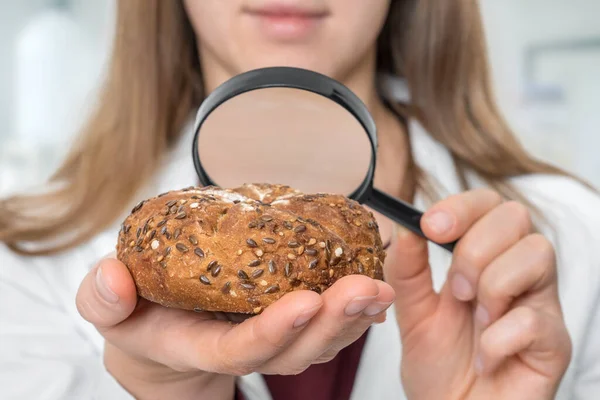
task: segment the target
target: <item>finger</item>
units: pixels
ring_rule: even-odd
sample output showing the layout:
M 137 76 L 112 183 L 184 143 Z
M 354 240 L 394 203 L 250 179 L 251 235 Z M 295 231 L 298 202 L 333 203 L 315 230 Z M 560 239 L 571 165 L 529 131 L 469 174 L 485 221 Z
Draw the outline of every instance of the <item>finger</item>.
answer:
M 518 359 L 513 362 L 523 362 L 530 368 L 547 377 L 556 377 L 563 374 L 570 360 L 571 354 L 571 342 L 563 321 L 560 317 L 526 307 L 517 307 L 511 311 L 484 331 L 480 339 L 479 354 L 475 364 L 475 369 L 482 374 L 488 374 L 498 369 L 503 362 L 509 362 L 509 358 L 518 355 Z
M 283 352 L 264 365 L 260 372 L 267 373 L 275 373 L 296 374 L 302 372 L 331 348 L 341 348 L 351 343 L 351 339 L 363 333 L 373 322 L 376 315 L 382 312 L 390 306 L 394 299 L 395 294 L 392 288 L 384 282 L 380 285 L 368 277 L 357 275 L 350 275 L 339 280 L 322 294 L 323 306 L 319 313 L 296 340 Z M 375 315 L 365 315 L 365 311 Z
M 136 288 L 132 278 L 126 266 L 115 258 L 104 258 L 86 276 L 79 287 L 76 297 L 76 307 L 83 318 L 100 329 L 116 325 L 127 318 L 135 308 L 137 300 Z
M 360 323 L 356 323 L 336 342 L 320 357 L 312 363 L 315 364 L 329 362 L 344 348 L 359 339 L 372 324 L 379 324 L 385 322 L 387 308 L 381 312 L 382 304 L 384 307 L 389 306 L 389 302 L 383 303 L 376 301 L 363 312 L 364 315 L 360 318 Z M 378 285 L 380 295 L 389 291 L 389 285 L 376 279 L 374 282 Z
M 212 313 L 197 313 L 175 309 L 170 309 L 149 303 L 144 309 L 138 309 L 129 319 L 103 333 L 106 338 L 118 347 L 132 354 L 158 362 L 178 371 L 198 370 L 229 375 L 244 375 L 253 371 L 256 367 L 277 354 L 304 329 L 307 323 L 318 311 L 322 304 L 321 296 L 311 291 L 297 291 L 285 295 L 280 299 L 266 308 L 262 314 L 252 317 L 237 325 L 225 320 L 216 320 Z
M 450 287 L 455 298 L 462 301 L 469 301 L 474 299 L 479 278 L 484 269 L 497 257 L 511 247 L 531 231 L 531 221 L 528 210 L 522 205 L 516 202 L 507 202 L 493 209 L 474 224 L 462 238 L 455 248 L 449 276 L 450 280 Z
M 405 335 L 419 322 L 434 314 L 439 301 L 439 297 L 433 288 L 432 278 L 428 258 L 428 248 L 427 241 L 421 238 L 404 228 L 397 226 L 395 238 L 388 251 L 384 268 L 384 275 L 386 282 L 390 284 L 397 294 L 395 304 L 396 317 L 401 334 Z
M 421 227 L 427 238 L 439 243 L 448 243 L 459 239 L 478 219 L 503 202 L 500 195 L 494 191 L 487 189 L 477 189 L 452 196 L 437 203 L 423 215 Z
M 478 304 L 476 310 L 475 315 L 480 325 L 486 326 L 500 318 L 517 298 L 528 292 L 533 296 L 539 293 L 543 295 L 539 300 L 546 304 L 555 305 L 560 315 L 560 308 L 557 301 L 551 301 L 557 298 L 555 252 L 550 242 L 540 234 L 533 234 L 526 237 L 493 261 L 484 271 L 481 276 L 478 288 L 477 300 Z

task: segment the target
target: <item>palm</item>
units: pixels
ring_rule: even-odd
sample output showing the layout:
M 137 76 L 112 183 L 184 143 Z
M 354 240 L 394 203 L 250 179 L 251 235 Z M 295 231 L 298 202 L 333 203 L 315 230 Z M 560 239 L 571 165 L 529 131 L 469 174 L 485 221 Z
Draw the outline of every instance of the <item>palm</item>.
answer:
M 409 398 L 447 398 L 450 392 L 453 399 L 526 399 L 551 397 L 553 391 L 552 378 L 545 376 L 528 365 L 526 357 L 512 357 L 490 376 L 479 376 L 474 369 L 474 363 L 477 353 L 477 342 L 482 330 L 477 327 L 473 315 L 473 308 L 470 303 L 460 302 L 453 298 L 448 288 L 443 287 L 437 307 L 433 314 L 416 325 L 402 337 L 403 344 L 402 377 Z

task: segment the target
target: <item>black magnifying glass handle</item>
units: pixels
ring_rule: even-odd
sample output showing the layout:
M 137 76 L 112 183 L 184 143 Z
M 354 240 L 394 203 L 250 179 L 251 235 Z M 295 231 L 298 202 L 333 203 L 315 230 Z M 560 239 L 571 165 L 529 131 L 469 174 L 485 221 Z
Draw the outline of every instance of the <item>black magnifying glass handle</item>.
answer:
M 391 196 L 372 187 L 371 197 L 365 202 L 368 206 L 396 222 L 420 236 L 429 240 L 420 227 L 420 224 L 423 213 L 401 200 Z M 452 253 L 457 242 L 448 243 L 433 242 Z

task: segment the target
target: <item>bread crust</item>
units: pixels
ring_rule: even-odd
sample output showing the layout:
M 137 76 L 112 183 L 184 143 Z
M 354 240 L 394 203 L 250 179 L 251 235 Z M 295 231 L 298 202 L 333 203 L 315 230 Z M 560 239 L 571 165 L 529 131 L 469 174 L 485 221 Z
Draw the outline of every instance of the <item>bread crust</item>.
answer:
M 287 186 L 258 184 L 250 184 L 234 189 L 222 189 L 214 187 L 190 188 L 168 192 L 139 203 L 125 220 L 118 235 L 117 256 L 130 270 L 140 296 L 150 301 L 173 308 L 234 313 L 256 314 L 287 293 L 296 290 L 312 290 L 320 294 L 341 277 L 352 274 L 362 274 L 378 280 L 383 279 L 382 267 L 385 257 L 377 223 L 372 214 L 356 202 L 339 195 L 323 194 L 306 195 Z

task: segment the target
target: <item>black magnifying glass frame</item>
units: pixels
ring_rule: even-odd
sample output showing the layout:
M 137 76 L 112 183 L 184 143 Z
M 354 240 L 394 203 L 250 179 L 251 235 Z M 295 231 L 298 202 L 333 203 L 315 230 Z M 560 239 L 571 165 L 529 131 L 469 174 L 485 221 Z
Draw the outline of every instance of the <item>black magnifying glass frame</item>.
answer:
M 366 174 L 360 185 L 351 193 L 345 196 L 367 206 L 389 218 L 422 237 L 427 239 L 420 226 L 423 213 L 405 202 L 377 189 L 373 185 L 377 156 L 377 131 L 375 123 L 366 106 L 349 88 L 337 81 L 325 75 L 310 70 L 293 67 L 268 67 L 253 70 L 237 75 L 217 87 L 202 103 L 197 112 L 194 128 L 194 137 L 192 147 L 192 155 L 195 169 L 202 185 L 209 186 L 219 186 L 209 175 L 202 165 L 199 154 L 198 145 L 199 136 L 202 125 L 214 110 L 227 101 L 241 94 L 255 90 L 270 88 L 290 88 L 308 91 L 325 97 L 333 101 L 345 109 L 360 123 L 368 137 L 371 149 L 371 161 Z M 456 242 L 451 243 L 435 243 L 451 252 L 454 250 Z

